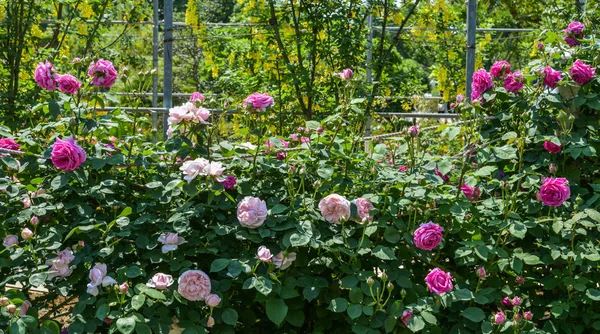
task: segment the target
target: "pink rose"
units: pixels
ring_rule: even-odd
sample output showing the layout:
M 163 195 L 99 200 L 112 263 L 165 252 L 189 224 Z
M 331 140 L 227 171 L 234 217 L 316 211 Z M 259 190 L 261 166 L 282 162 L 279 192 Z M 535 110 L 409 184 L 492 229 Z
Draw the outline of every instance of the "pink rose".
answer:
M 215 322 L 214 318 L 211 316 L 209 316 L 207 320 L 207 327 L 210 328 L 214 326 Z
M 29 196 L 25 196 L 22 201 L 23 202 L 24 208 L 28 208 L 31 207 L 32 203 L 30 198 Z
M 178 291 L 181 296 L 188 300 L 193 301 L 197 301 L 204 300 L 210 294 L 211 288 L 211 282 L 209 277 L 203 271 L 199 270 L 188 270 L 182 274 L 179 278 L 178 283 Z
M 98 61 L 94 63 L 93 60 L 90 64 L 88 72 L 88 76 L 92 77 L 92 85 L 99 87 L 105 87 L 109 88 L 114 84 L 118 76 L 117 72 L 111 62 L 103 59 L 99 59 Z
M 130 287 L 129 287 L 128 283 L 124 282 L 126 283 L 124 283 L 120 285 L 119 286 L 119 291 L 124 294 L 127 293 Z
M 157 290 L 163 290 L 168 288 L 168 287 L 174 283 L 173 276 L 162 273 L 156 273 L 146 284 L 146 286 L 153 288 Z
M 543 143 L 543 147 L 550 153 L 552 153 L 556 154 L 561 152 L 563 146 L 555 144 L 554 143 L 550 141 L 546 141 Z
M 255 197 L 247 196 L 238 204 L 237 211 L 237 217 L 241 225 L 253 229 L 262 226 L 265 221 L 268 214 L 267 206 L 265 202 L 259 198 Z
M 81 89 L 81 83 L 75 77 L 70 74 L 67 74 L 63 75 L 59 75 L 58 78 L 58 88 L 61 92 L 73 95 L 78 93 L 77 92 L 80 87 Z
M 479 267 L 476 272 L 478 277 L 482 279 L 484 279 L 486 276 L 486 272 L 484 267 Z
M 308 137 L 301 137 L 300 140 L 301 143 L 308 143 L 310 142 L 310 138 Z
M 445 272 L 439 268 L 435 268 L 426 276 L 425 281 L 430 291 L 431 291 L 439 295 L 449 291 L 453 289 L 452 277 L 450 273 Z
M 0 148 L 4 149 L 13 150 L 19 150 L 20 146 L 20 145 L 10 138 L 3 138 L 1 139 L 0 140 Z
M 562 205 L 565 201 L 569 199 L 571 194 L 569 184 L 566 178 L 555 178 L 549 177 L 551 178 L 545 178 L 541 187 L 537 195 L 538 200 L 542 201 L 544 205 L 557 207 Z
M 164 233 L 159 236 L 158 241 L 162 243 L 163 245 L 161 249 L 163 254 L 165 254 L 171 251 L 177 250 L 178 246 L 182 244 L 186 243 L 186 241 L 183 237 L 179 237 L 177 233 L 173 233 L 169 232 L 168 233 Z
M 291 140 L 296 141 L 298 141 L 299 140 L 298 135 L 299 134 L 293 133 L 295 134 L 290 134 L 290 136 Z
M 194 160 L 189 161 L 185 161 L 180 168 L 184 175 L 184 179 L 190 183 L 195 177 L 199 175 L 215 177 L 220 177 L 225 170 L 221 162 L 211 162 L 203 158 L 199 158 Z
M 493 83 L 491 75 L 484 69 L 480 69 L 473 73 L 471 88 L 472 88 L 471 99 L 476 100 L 486 91 L 493 88 Z
M 193 92 L 191 95 L 190 100 L 190 102 L 195 103 L 202 103 L 205 99 L 205 98 L 201 93 L 197 92 Z
M 272 258 L 272 261 L 274 265 L 278 268 L 282 270 L 284 270 L 291 266 L 291 265 L 296 259 L 296 254 L 295 252 L 291 252 L 286 255 L 285 256 L 283 251 L 280 251 L 277 255 Z
M 506 76 L 511 73 L 511 65 L 507 61 L 503 60 L 499 61 L 496 61 L 492 66 L 490 70 L 490 73 L 492 77 L 497 78 L 502 78 Z
M 538 42 L 536 46 L 536 47 L 539 51 L 543 51 L 545 48 L 545 46 L 543 42 Z
M 23 304 L 21 305 L 20 310 L 20 317 L 23 317 L 27 315 L 27 312 L 30 307 L 32 307 L 31 301 L 25 300 Z
M 497 313 L 496 313 L 494 317 L 494 322 L 498 325 L 500 325 L 504 323 L 506 319 L 506 318 L 505 314 L 501 311 Z
M 232 175 L 228 175 L 223 181 L 217 181 L 221 184 L 222 184 L 225 190 L 233 190 L 237 182 L 237 181 L 236 177 Z
M 271 260 L 273 256 L 270 251 L 266 246 L 261 246 L 258 248 L 257 255 L 258 259 L 263 262 L 270 262 L 273 260 Z
M 72 171 L 77 169 L 86 159 L 86 153 L 81 147 L 77 145 L 75 140 L 71 137 L 64 140 L 57 138 L 52 148 L 51 160 L 55 167 L 61 170 L 66 171 Z
M 33 237 L 33 232 L 28 228 L 24 228 L 21 232 L 21 237 L 25 240 L 27 240 Z
M 512 300 L 508 297 L 504 297 L 501 301 L 501 303 L 504 307 L 508 309 L 511 309 L 515 306 L 512 304 Z
M 16 305 L 12 304 L 8 304 L 10 305 L 6 306 L 7 312 L 11 314 L 15 313 L 17 308 L 16 309 Z
M 46 263 L 49 267 L 50 265 L 48 279 L 51 279 L 55 277 L 64 278 L 69 277 L 72 273 L 72 269 L 70 266 L 70 264 L 75 258 L 71 249 L 67 248 L 60 252 L 59 252 L 57 257 L 52 259 L 47 259 Z
M 570 47 L 574 47 L 577 46 L 581 44 L 581 42 L 576 39 L 571 37 L 566 36 L 565 35 L 564 40 Z
M 555 88 L 557 87 L 557 83 L 561 81 L 562 79 L 562 73 L 553 69 L 549 66 L 546 66 L 542 71 L 543 81 L 544 85 L 550 88 Z
M 523 313 L 523 315 L 525 319 L 525 320 L 530 321 L 531 321 L 533 317 L 533 313 L 531 311 L 527 311 Z
M 434 170 L 435 174 L 441 178 L 444 182 L 447 182 L 449 180 L 449 176 L 446 175 L 441 173 L 436 167 Z
M 14 235 L 7 235 L 3 240 L 3 246 L 7 248 L 11 247 L 18 244 L 18 236 Z
M 575 35 L 582 35 L 584 30 L 585 26 L 584 24 L 578 21 L 572 21 L 564 31 L 567 33 Z
M 509 92 L 514 93 L 518 93 L 524 86 L 523 81 L 526 79 L 522 77 L 520 70 L 516 72 L 508 74 L 505 79 L 504 82 L 504 88 Z
M 408 168 L 407 167 L 406 165 L 402 165 L 401 167 L 400 165 L 399 171 L 402 172 L 406 172 Z
M 401 321 L 403 322 L 406 327 L 408 322 L 412 317 L 414 312 L 412 309 L 408 309 L 404 311 L 403 312 L 401 317 Z
M 206 298 L 205 303 L 210 307 L 216 307 L 220 304 L 221 300 L 221 299 L 218 295 L 214 294 L 209 294 Z
M 407 131 L 409 135 L 413 136 L 414 137 L 418 136 L 419 132 L 419 130 L 418 126 L 410 126 Z
M 255 110 L 265 111 L 268 107 L 272 107 L 274 104 L 274 99 L 270 95 L 266 94 L 254 93 L 247 97 L 244 101 L 243 106 L 245 110 L 249 104 Z
M 30 220 L 30 221 L 33 226 L 37 226 L 39 223 L 39 218 L 37 216 L 33 216 Z
M 464 100 L 464 96 L 461 94 L 457 94 L 456 97 L 456 103 L 462 103 Z
M 466 184 L 462 184 L 461 189 L 462 191 L 469 201 L 475 201 L 479 198 L 481 194 L 481 190 L 477 187 L 473 187 Z
M 443 237 L 443 233 L 444 229 L 440 226 L 430 221 L 430 222 L 420 225 L 420 227 L 415 230 L 413 239 L 416 247 L 425 250 L 431 250 L 438 246 L 441 242 Z
M 364 223 L 365 222 L 371 220 L 370 211 L 374 209 L 374 207 L 370 200 L 365 198 L 358 198 L 353 201 L 357 208 L 357 215 L 360 220 L 360 222 Z
M 584 64 L 581 60 L 577 59 L 569 70 L 571 76 L 574 81 L 580 85 L 586 84 L 592 80 L 595 74 L 596 68 L 592 68 L 588 65 Z
M 336 74 L 342 79 L 345 80 L 350 80 L 353 76 L 353 72 L 351 69 L 347 68 L 342 71 L 342 72 Z
M 520 297 L 516 296 L 514 297 L 513 297 L 512 301 L 512 305 L 516 306 L 520 306 L 522 302 L 522 299 Z
M 56 74 L 52 64 L 47 60 L 44 62 L 40 62 L 36 68 L 34 75 L 34 78 L 40 87 L 45 89 L 49 91 L 53 91 L 56 87 L 56 83 L 55 76 Z
M 346 220 L 350 219 L 351 209 L 351 205 L 349 201 L 344 197 L 336 194 L 332 194 L 327 196 L 320 201 L 318 206 L 321 213 L 327 222 L 335 224 L 339 224 L 341 219 Z
M 549 172 L 551 173 L 555 173 L 557 171 L 558 167 L 553 163 L 551 163 L 549 167 Z
M 105 287 L 114 284 L 118 283 L 111 277 L 107 275 L 107 266 L 104 264 L 97 264 L 90 270 L 89 275 L 90 283 L 88 283 L 87 288 L 87 292 L 93 296 L 97 296 L 99 292 L 97 287 L 101 286 Z

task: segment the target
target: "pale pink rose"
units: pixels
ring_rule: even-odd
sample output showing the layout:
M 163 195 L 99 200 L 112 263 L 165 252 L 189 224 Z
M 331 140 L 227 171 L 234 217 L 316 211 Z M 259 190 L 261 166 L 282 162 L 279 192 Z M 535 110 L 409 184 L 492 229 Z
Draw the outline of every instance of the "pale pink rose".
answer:
M 327 196 L 320 201 L 318 206 L 321 213 L 327 222 L 335 224 L 339 224 L 341 219 L 346 220 L 350 219 L 351 209 L 351 205 L 349 201 L 344 197 L 336 194 L 332 194 Z
M 256 197 L 247 196 L 238 204 L 237 211 L 237 217 L 241 225 L 253 229 L 262 226 L 265 221 L 268 214 L 268 210 L 266 204 L 266 202 Z
M 174 283 L 173 276 L 162 273 L 156 273 L 146 284 L 146 286 L 154 288 L 157 290 L 162 290 L 166 289 L 171 285 Z
M 75 57 L 74 59 L 73 57 L 72 64 L 76 64 L 81 62 L 82 61 L 81 58 L 77 57 Z
M 562 73 L 553 69 L 549 66 L 546 66 L 542 71 L 543 81 L 544 85 L 550 88 L 555 88 L 557 87 L 557 83 L 561 81 L 562 79 Z
M 509 92 L 517 94 L 521 89 L 522 90 L 524 86 L 523 82 L 525 81 L 520 71 L 516 71 L 518 72 L 511 73 L 507 75 L 504 81 L 504 88 Z
M 266 246 L 260 246 L 258 249 L 257 256 L 260 261 L 265 262 L 270 262 L 273 260 L 271 260 L 273 256 L 270 251 Z
M 211 288 L 211 282 L 209 277 L 203 271 L 199 270 L 188 270 L 181 275 L 178 280 L 178 291 L 181 296 L 188 300 L 193 301 L 197 301 L 204 300 L 210 294 Z
M 99 87 L 111 87 L 115 82 L 118 76 L 118 74 L 113 65 L 110 61 L 100 59 L 94 63 L 93 60 L 90 64 L 88 72 L 88 76 L 92 77 L 92 85 Z
M 127 282 L 124 283 L 120 285 L 119 286 L 119 291 L 124 294 L 128 292 L 129 288 L 130 288 Z
M 456 103 L 462 103 L 464 100 L 464 96 L 461 94 L 457 94 L 456 99 Z
M 351 69 L 347 68 L 342 71 L 342 72 L 336 74 L 342 79 L 345 80 L 350 80 L 353 76 L 353 72 Z
M 551 177 L 549 178 L 545 178 L 541 187 L 537 195 L 538 200 L 542 201 L 544 205 L 557 207 L 562 205 L 565 201 L 569 199 L 571 194 L 570 191 L 569 183 L 566 178 L 555 178 Z
M 291 266 L 291 265 L 296 259 L 296 254 L 295 252 L 291 252 L 286 255 L 285 256 L 283 251 L 280 251 L 277 255 L 272 258 L 272 261 L 275 266 L 276 267 L 282 270 L 284 270 Z
M 580 85 L 584 85 L 592 80 L 595 74 L 596 68 L 592 68 L 588 65 L 584 64 L 581 60 L 577 59 L 569 70 L 570 73 L 573 80 Z
M 32 305 L 30 301 L 29 300 L 25 300 L 23 304 L 21 305 L 20 310 L 20 317 L 23 317 L 27 315 L 27 312 L 30 307 L 32 307 Z
M 272 107 L 274 104 L 274 99 L 270 95 L 266 94 L 254 93 L 247 97 L 244 101 L 243 106 L 245 110 L 249 105 L 256 110 L 265 111 L 268 107 Z
M 178 106 L 169 109 L 169 116 L 167 120 L 168 124 L 171 125 L 178 124 L 184 121 L 189 120 L 193 117 L 188 111 L 188 109 L 183 106 Z
M 210 163 L 209 161 L 203 158 L 199 158 L 197 159 L 184 162 L 180 168 L 184 175 L 184 179 L 190 183 L 196 176 L 201 175 L 205 175 L 205 169 Z
M 209 124 L 207 121 L 211 114 L 209 110 L 205 108 L 201 107 L 199 107 L 193 110 L 193 116 L 192 121 L 196 123 Z
M 85 151 L 81 147 L 77 145 L 75 140 L 71 137 L 64 140 L 57 138 L 52 148 L 51 160 L 55 167 L 64 171 L 71 171 L 75 170 L 86 160 L 87 156 Z
M 14 139 L 8 138 L 3 138 L 1 139 L 0 140 L 0 148 L 4 149 L 13 150 L 19 150 L 20 146 L 18 143 L 16 143 Z
M 33 237 L 33 232 L 28 228 L 24 228 L 21 232 L 21 237 L 25 240 L 27 240 Z
M 522 302 L 522 299 L 520 297 L 516 296 L 512 298 L 512 304 L 515 306 L 520 306 Z
M 484 69 L 480 69 L 473 73 L 471 88 L 472 87 L 471 99 L 476 100 L 486 91 L 493 88 L 493 83 L 491 75 Z
M 353 201 L 357 208 L 357 213 L 359 220 L 363 223 L 367 221 L 371 220 L 370 211 L 374 209 L 374 207 L 370 200 L 365 198 L 358 198 Z
M 193 92 L 191 95 L 190 100 L 190 102 L 197 103 L 202 103 L 205 99 L 205 98 L 201 93 L 197 92 Z
M 431 291 L 439 295 L 449 291 L 453 289 L 452 277 L 450 273 L 445 272 L 439 268 L 435 268 L 426 276 L 425 281 L 430 291 Z
M 158 241 L 162 243 L 163 245 L 161 249 L 163 254 L 165 254 L 171 251 L 177 250 L 179 245 L 186 243 L 186 241 L 183 237 L 179 237 L 177 233 L 173 233 L 169 232 L 168 233 L 164 233 L 159 236 Z
M 215 161 L 211 162 L 205 167 L 204 172 L 207 176 L 215 177 L 219 177 L 222 175 L 226 168 L 224 167 L 223 166 L 221 162 L 213 162 Z
M 51 267 L 49 269 L 48 279 L 51 279 L 55 277 L 64 278 L 69 277 L 72 273 L 72 269 L 69 265 L 75 258 L 71 249 L 67 248 L 60 252 L 59 252 L 57 257 L 52 259 L 47 259 L 46 264 Z
M 57 80 L 58 82 L 58 88 L 61 92 L 73 95 L 77 93 L 79 88 L 81 88 L 81 84 L 77 78 L 76 78 L 70 74 L 67 74 L 63 75 L 59 75 Z
M 210 328 L 214 326 L 215 322 L 214 318 L 211 316 L 209 316 L 207 320 L 207 327 Z
M 506 76 L 511 73 L 511 65 L 507 61 L 503 60 L 499 61 L 496 61 L 492 66 L 490 70 L 490 73 L 492 77 L 497 78 L 502 78 Z
M 56 74 L 52 64 L 47 60 L 44 62 L 40 62 L 36 68 L 34 75 L 34 78 L 40 87 L 45 89 L 49 91 L 53 91 L 56 87 Z
M 7 235 L 3 240 L 3 246 L 7 248 L 11 247 L 18 244 L 18 236 L 14 235 Z
M 104 264 L 97 264 L 90 270 L 89 275 L 90 283 L 88 283 L 87 288 L 87 292 L 93 296 L 97 296 L 99 292 L 98 289 L 99 286 L 105 287 L 109 285 L 118 284 L 111 276 L 107 276 L 107 266 Z
M 292 141 L 299 141 L 299 134 L 295 133 L 294 134 L 290 134 L 290 137 Z
M 32 203 L 30 198 L 29 196 L 25 196 L 22 201 L 23 202 L 24 208 L 28 208 L 31 207 Z
M 210 294 L 206 297 L 205 302 L 209 307 L 216 307 L 220 304 L 221 300 L 221 299 L 218 295 L 214 294 Z
M 484 267 L 479 267 L 476 272 L 478 277 L 482 279 L 486 277 L 486 272 Z

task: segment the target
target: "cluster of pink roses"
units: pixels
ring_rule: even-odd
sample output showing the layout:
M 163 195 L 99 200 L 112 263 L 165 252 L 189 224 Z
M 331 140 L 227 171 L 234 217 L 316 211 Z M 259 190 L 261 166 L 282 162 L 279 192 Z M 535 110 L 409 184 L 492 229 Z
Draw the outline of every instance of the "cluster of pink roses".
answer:
M 342 221 L 346 221 L 350 219 L 351 215 L 351 202 L 341 195 L 335 194 L 331 194 L 321 199 L 318 205 L 320 211 L 327 222 L 334 224 L 338 224 Z M 372 219 L 370 212 L 374 208 L 370 200 L 363 198 L 358 198 L 353 201 L 357 209 L 357 219 L 360 223 L 364 223 Z
M 179 123 L 209 124 L 207 121 L 211 114 L 209 110 L 203 107 L 195 102 L 187 102 L 182 105 L 169 109 L 169 116 L 167 120 L 169 127 L 167 131 L 168 134 L 171 135 Z M 199 100 L 197 97 L 195 101 Z
M 512 299 L 508 297 L 504 297 L 501 301 L 501 303 L 506 310 L 512 310 L 516 307 L 518 309 L 514 311 L 514 316 L 513 318 L 515 325 L 520 323 L 524 319 L 527 321 L 531 321 L 533 318 L 533 313 L 529 311 L 523 312 L 523 314 L 519 313 L 518 310 L 522 303 L 522 299 L 516 295 Z M 495 313 L 493 318 L 493 322 L 497 325 L 502 325 L 506 320 L 506 315 L 503 310 Z
M 39 63 L 34 72 L 34 79 L 39 86 L 49 91 L 53 91 L 58 86 L 59 91 L 72 95 L 77 93 L 82 85 L 80 81 L 69 73 L 61 75 L 55 69 L 51 62 L 47 60 Z M 99 87 L 104 87 L 109 88 L 114 84 L 118 76 L 117 72 L 111 62 L 107 60 L 101 59 L 95 62 L 91 61 L 87 75 L 92 78 L 92 85 Z
M 581 44 L 579 40 L 584 37 L 583 29 L 584 31 L 585 27 L 583 23 L 576 21 L 572 21 L 564 31 L 565 33 L 564 40 L 570 47 L 574 47 Z
M 270 250 L 265 246 L 261 246 L 258 248 L 257 255 L 259 261 L 268 263 L 272 263 L 276 266 L 274 267 L 284 270 L 291 266 L 291 265 L 296 259 L 296 252 L 288 252 L 280 251 L 277 255 L 273 256 Z
M 276 147 L 276 143 L 275 145 L 271 140 L 267 140 L 265 144 L 266 146 L 265 152 L 268 153 L 272 149 Z M 283 160 L 287 157 L 287 153 L 285 152 L 277 152 L 277 159 L 279 160 Z M 281 145 L 285 150 L 285 148 L 289 148 L 289 142 L 284 140 L 280 138 L 278 138 L 279 141 Z
M 220 177 L 225 170 L 225 167 L 219 162 L 212 162 L 206 159 L 202 158 L 198 158 L 194 160 L 185 161 L 180 168 L 184 175 L 184 179 L 189 182 L 190 182 L 198 176 L 208 176 L 217 178 Z
M 46 264 L 50 267 L 48 276 L 48 280 L 54 277 L 65 278 L 71 275 L 72 271 L 70 264 L 75 258 L 71 249 L 67 248 L 60 252 L 59 252 L 57 257 L 52 259 L 47 259 Z

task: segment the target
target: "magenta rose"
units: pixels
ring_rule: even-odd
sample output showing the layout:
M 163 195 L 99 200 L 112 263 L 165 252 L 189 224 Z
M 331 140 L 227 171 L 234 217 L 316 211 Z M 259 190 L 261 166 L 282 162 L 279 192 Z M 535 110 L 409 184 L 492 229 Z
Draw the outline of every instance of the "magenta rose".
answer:
M 342 71 L 343 72 L 338 73 L 338 75 L 341 79 L 346 80 L 350 80 L 353 76 L 353 72 L 351 69 L 347 68 Z
M 441 242 L 443 238 L 443 233 L 444 229 L 440 226 L 430 221 L 430 222 L 420 225 L 420 227 L 415 230 L 413 239 L 416 247 L 425 250 L 431 250 L 438 246 Z
M 545 178 L 541 187 L 537 195 L 537 199 L 543 202 L 544 205 L 557 207 L 562 205 L 565 201 L 569 199 L 571 194 L 569 184 L 566 178 L 551 178 Z
M 20 144 L 16 143 L 13 139 L 9 138 L 3 138 L 1 139 L 0 140 L 0 148 L 4 149 L 13 150 L 19 150 L 20 146 Z
M 64 141 L 58 138 L 53 146 L 51 156 L 51 160 L 55 167 L 61 170 L 66 171 L 72 171 L 78 168 L 86 159 L 86 153 L 81 147 L 77 145 L 75 140 L 71 137 L 64 140 Z
M 554 153 L 555 154 L 560 153 L 562 148 L 561 145 L 554 144 L 554 143 L 550 141 L 546 141 L 543 143 L 543 147 L 550 153 Z
M 34 78 L 40 87 L 45 89 L 49 91 L 53 91 L 56 87 L 56 82 L 55 78 L 56 74 L 52 64 L 47 60 L 44 62 L 40 62 L 36 68 L 34 74 Z
M 441 178 L 444 182 L 447 182 L 449 180 L 449 176 L 446 175 L 441 173 L 436 167 L 434 171 L 435 173 L 435 174 Z
M 403 312 L 401 317 L 401 321 L 403 322 L 406 327 L 408 322 L 412 317 L 414 312 L 412 309 L 408 309 L 404 311 Z
M 478 99 L 483 93 L 489 89 L 493 88 L 493 83 L 491 75 L 484 69 L 479 69 L 473 74 L 471 88 L 472 88 L 471 99 L 474 100 Z
M 237 216 L 238 220 L 242 226 L 247 227 L 253 229 L 262 226 L 265 221 L 267 217 L 268 213 L 266 202 L 256 197 L 247 196 L 238 204 L 237 211 Z
M 479 198 L 481 194 L 481 190 L 477 187 L 473 187 L 466 184 L 461 185 L 461 191 L 462 191 L 469 201 L 475 201 Z
M 92 85 L 99 87 L 104 87 L 108 88 L 112 86 L 115 82 L 118 75 L 116 70 L 111 62 L 107 60 L 100 59 L 94 63 L 93 60 L 90 64 L 88 72 L 88 76 L 92 77 Z
M 190 102 L 195 103 L 200 102 L 198 103 L 202 103 L 205 99 L 205 98 L 201 93 L 197 92 L 193 92 L 191 95 L 190 100 Z
M 180 275 L 178 282 L 178 291 L 181 296 L 188 300 L 192 301 L 196 301 L 205 300 L 211 291 L 211 283 L 210 279 L 207 274 L 200 270 L 189 270 Z
M 258 93 L 254 93 L 249 96 L 245 99 L 243 105 L 245 109 L 249 105 L 256 110 L 265 111 L 269 107 L 274 106 L 274 99 L 269 95 L 265 93 L 263 94 Z
M 419 132 L 419 127 L 417 126 L 410 126 L 407 131 L 409 135 L 413 136 L 414 137 L 418 136 Z
M 439 268 L 435 268 L 426 276 L 425 281 L 430 291 L 431 291 L 437 294 L 442 294 L 449 291 L 453 289 L 452 277 L 450 273 L 445 272 Z
M 499 61 L 496 61 L 492 66 L 490 70 L 490 73 L 492 77 L 497 78 L 502 78 L 506 76 L 511 73 L 511 65 L 507 61 L 503 60 Z
M 524 86 L 523 81 L 525 80 L 522 76 L 520 71 L 519 71 L 512 73 L 507 76 L 504 81 L 504 86 L 507 91 L 513 93 L 518 93 Z
M 347 220 L 350 218 L 351 210 L 351 203 L 344 197 L 336 194 L 332 194 L 323 198 L 319 203 L 318 207 L 323 216 L 329 223 L 338 224 L 340 223 L 340 220 Z
M 561 81 L 562 79 L 562 73 L 553 69 L 549 66 L 546 66 L 542 71 L 543 81 L 544 85 L 550 88 L 555 88 L 557 87 L 557 83 Z
M 581 60 L 577 59 L 569 70 L 571 76 L 574 81 L 580 85 L 586 84 L 592 80 L 595 74 L 596 68 L 592 68 L 588 65 L 584 64 Z
M 221 181 L 217 181 L 222 185 L 223 185 L 224 189 L 229 191 L 234 189 L 235 185 L 236 185 L 237 181 L 236 177 L 232 175 L 227 175 L 225 179 Z
M 73 95 L 78 93 L 77 92 L 80 87 L 81 89 L 81 83 L 73 76 L 69 74 L 64 74 L 66 75 L 59 75 L 58 78 L 58 88 L 61 92 Z
M 494 317 L 494 322 L 498 325 L 500 325 L 504 323 L 506 319 L 506 318 L 505 314 L 501 311 L 497 313 L 496 313 Z
M 573 47 L 581 44 L 579 40 L 584 37 L 583 31 L 585 27 L 583 23 L 576 21 L 570 23 L 566 29 L 564 30 L 565 34 L 564 41 L 571 47 Z

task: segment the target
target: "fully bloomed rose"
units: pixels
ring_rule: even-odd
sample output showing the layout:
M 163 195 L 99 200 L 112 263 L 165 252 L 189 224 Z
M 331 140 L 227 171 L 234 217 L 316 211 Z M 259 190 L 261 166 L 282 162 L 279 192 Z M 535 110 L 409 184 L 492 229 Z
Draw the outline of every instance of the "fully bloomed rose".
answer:
M 44 62 L 40 62 L 36 68 L 34 75 L 34 78 L 40 87 L 45 89 L 49 91 L 53 91 L 56 87 L 56 74 L 52 64 L 47 60 Z
M 20 146 L 21 145 L 17 143 L 13 140 L 15 139 L 7 138 L 4 138 L 0 139 L 0 148 L 4 149 L 13 150 L 19 150 Z
M 327 196 L 320 201 L 318 206 L 323 216 L 329 223 L 339 224 L 341 219 L 346 220 L 350 219 L 351 209 L 351 203 L 344 197 L 336 194 L 332 194 Z
M 480 69 L 473 73 L 471 88 L 472 88 L 471 99 L 474 100 L 478 99 L 483 93 L 489 89 L 493 88 L 493 83 L 491 75 L 484 69 Z
M 70 74 L 67 74 L 63 75 L 59 75 L 57 80 L 58 82 L 58 88 L 61 92 L 73 95 L 78 93 L 77 92 L 80 87 L 81 89 L 81 84 L 78 79 L 73 76 Z
M 577 59 L 569 70 L 571 76 L 574 81 L 580 85 L 584 85 L 592 80 L 595 74 L 596 68 L 592 69 L 589 65 L 585 64 L 578 59 Z
M 258 248 L 257 255 L 258 259 L 263 262 L 272 262 L 272 258 L 273 256 L 270 251 L 266 246 L 261 246 Z
M 266 202 L 256 197 L 247 196 L 238 204 L 237 211 L 237 217 L 241 225 L 253 229 L 262 226 L 266 219 L 268 212 Z
M 511 73 L 511 65 L 507 61 L 503 60 L 499 61 L 496 61 L 492 66 L 490 70 L 490 73 L 492 77 L 497 78 L 502 78 L 506 76 Z
M 97 264 L 90 270 L 89 275 L 90 282 L 87 286 L 87 292 L 95 297 L 99 292 L 97 287 L 101 286 L 105 287 L 109 285 L 116 284 L 118 283 L 111 277 L 107 275 L 107 266 L 104 264 Z
M 181 296 L 188 300 L 193 301 L 198 301 L 205 300 L 211 291 L 211 282 L 209 276 L 201 270 L 188 270 L 181 274 L 178 280 L 178 291 Z
M 55 143 L 53 146 L 51 156 L 51 160 L 55 167 L 61 170 L 66 171 L 72 171 L 77 169 L 87 158 L 86 153 L 81 147 L 77 145 L 75 140 L 71 137 L 64 140 L 57 138 Z
M 245 110 L 249 104 L 255 110 L 265 111 L 268 107 L 272 107 L 274 104 L 274 99 L 269 95 L 265 93 L 264 94 L 258 93 L 254 93 L 247 97 L 244 101 L 243 105 Z
M 578 40 L 584 37 L 583 29 L 584 30 L 586 26 L 582 23 L 577 21 L 572 21 L 564 31 L 565 33 L 564 41 L 571 47 L 573 47 L 581 44 L 582 43 Z
M 550 153 L 552 153 L 556 154 L 561 152 L 563 146 L 555 144 L 554 143 L 550 141 L 546 141 L 543 143 L 543 147 Z
M 449 291 L 453 289 L 452 277 L 450 273 L 445 272 L 439 268 L 435 268 L 426 276 L 425 281 L 430 291 L 431 291 L 437 294 L 442 294 Z
M 430 222 L 420 225 L 420 227 L 415 230 L 413 239 L 415 246 L 421 249 L 426 250 L 431 250 L 438 246 L 441 242 L 443 237 L 443 233 L 444 229 L 440 226 L 430 221 Z
M 552 177 L 544 179 L 539 191 L 536 196 L 538 200 L 542 201 L 544 205 L 557 207 L 562 205 L 565 201 L 569 199 L 571 194 L 568 180 L 565 178 L 555 178 Z
M 178 246 L 182 244 L 186 243 L 186 241 L 183 237 L 179 237 L 177 233 L 173 233 L 169 232 L 168 233 L 164 233 L 159 236 L 158 241 L 162 243 L 163 245 L 161 249 L 163 254 L 165 254 L 171 251 L 177 250 Z
M 48 279 L 50 279 L 54 277 L 65 278 L 71 275 L 72 271 L 70 264 L 75 258 L 71 249 L 67 248 L 60 252 L 59 252 L 57 257 L 46 261 L 46 265 L 50 266 L 49 270 Z
M 168 287 L 174 283 L 173 276 L 162 273 L 156 273 L 146 284 L 146 286 L 153 288 L 157 290 L 163 290 L 168 288 Z
M 107 60 L 100 59 L 96 62 L 91 61 L 88 71 L 88 76 L 92 77 L 92 85 L 99 87 L 104 87 L 108 88 L 112 86 L 115 82 L 118 76 L 117 72 L 111 62 Z
M 518 93 L 524 86 L 523 81 L 525 80 L 522 75 L 520 71 L 516 71 L 518 72 L 511 73 L 507 75 L 504 81 L 504 88 L 509 92 L 514 93 Z
M 370 212 L 370 211 L 374 209 L 374 207 L 370 200 L 366 198 L 358 198 L 353 201 L 357 208 L 357 215 L 359 219 L 359 221 L 363 223 L 371 219 Z
M 3 246 L 7 248 L 18 244 L 18 236 L 14 235 L 7 235 L 3 240 Z
M 283 251 L 280 251 L 277 255 L 272 258 L 272 262 L 275 266 L 276 267 L 282 270 L 284 270 L 291 266 L 291 265 L 296 258 L 296 254 L 295 252 L 291 252 L 286 255 L 285 256 Z
M 542 71 L 543 81 L 544 85 L 550 88 L 555 88 L 557 87 L 557 83 L 561 81 L 562 79 L 562 73 L 553 69 L 549 66 L 546 66 Z
M 465 196 L 471 201 L 475 201 L 479 198 L 481 194 L 481 190 L 477 187 L 473 187 L 466 184 L 461 185 L 461 189 Z
M 199 175 L 209 176 L 213 177 L 217 177 L 221 176 L 225 169 L 221 162 L 211 162 L 206 159 L 202 158 L 197 159 L 184 162 L 180 168 L 184 175 L 184 179 L 189 182 Z

